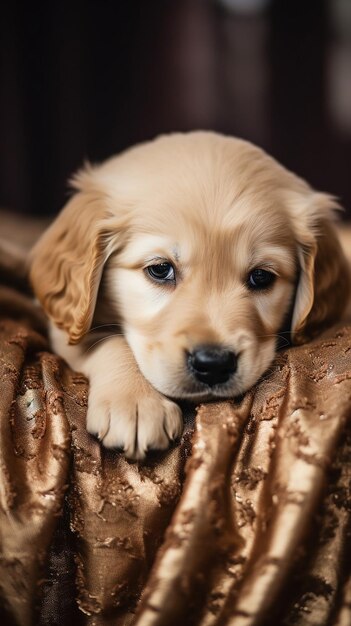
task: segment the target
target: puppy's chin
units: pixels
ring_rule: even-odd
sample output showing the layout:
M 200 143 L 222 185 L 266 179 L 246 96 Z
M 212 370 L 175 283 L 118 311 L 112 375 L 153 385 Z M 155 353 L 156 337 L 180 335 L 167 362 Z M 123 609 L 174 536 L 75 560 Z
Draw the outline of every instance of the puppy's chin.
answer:
M 223 400 L 228 399 L 236 399 L 242 396 L 245 392 L 251 388 L 256 381 L 251 384 L 245 384 L 229 382 L 224 384 L 220 384 L 212 386 L 194 383 L 195 384 L 180 385 L 176 387 L 168 385 L 160 386 L 153 385 L 163 394 L 175 400 L 186 400 L 197 403 Z
M 203 390 L 185 391 L 181 391 L 177 394 L 172 396 L 167 395 L 175 400 L 185 400 L 197 403 L 208 402 L 229 399 L 234 399 L 241 396 L 244 392 L 233 391 L 232 386 L 229 390 L 221 389 L 218 386 L 214 388 L 209 387 Z

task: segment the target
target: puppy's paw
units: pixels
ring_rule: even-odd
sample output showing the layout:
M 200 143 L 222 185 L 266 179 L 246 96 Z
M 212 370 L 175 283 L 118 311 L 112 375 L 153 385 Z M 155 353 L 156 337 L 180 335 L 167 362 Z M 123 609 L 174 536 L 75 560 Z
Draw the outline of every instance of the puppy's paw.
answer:
M 121 392 L 118 388 L 107 393 L 105 389 L 92 389 L 89 398 L 87 418 L 87 428 L 88 432 L 98 437 L 107 448 L 117 448 L 122 450 L 127 458 L 138 460 L 143 459 L 149 450 L 166 450 L 172 441 L 181 435 L 183 426 L 181 409 L 175 404 L 150 387 L 131 394 Z

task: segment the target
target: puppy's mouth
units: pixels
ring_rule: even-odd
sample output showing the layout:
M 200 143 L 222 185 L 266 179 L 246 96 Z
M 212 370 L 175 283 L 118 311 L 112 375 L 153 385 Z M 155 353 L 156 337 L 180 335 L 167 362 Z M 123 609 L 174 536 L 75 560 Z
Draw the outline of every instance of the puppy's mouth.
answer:
M 243 393 L 242 386 L 237 379 L 237 377 L 233 377 L 225 383 L 220 383 L 209 385 L 208 384 L 199 382 L 187 376 L 172 392 L 167 394 L 175 399 L 182 399 L 197 402 L 202 402 L 214 400 L 239 397 Z
M 174 396 L 175 399 L 181 399 L 188 400 L 196 402 L 204 402 L 219 399 L 233 398 L 241 394 L 239 392 L 235 393 L 233 392 L 232 387 L 226 391 L 218 386 L 218 388 L 208 387 L 200 390 L 186 391 L 183 390 Z

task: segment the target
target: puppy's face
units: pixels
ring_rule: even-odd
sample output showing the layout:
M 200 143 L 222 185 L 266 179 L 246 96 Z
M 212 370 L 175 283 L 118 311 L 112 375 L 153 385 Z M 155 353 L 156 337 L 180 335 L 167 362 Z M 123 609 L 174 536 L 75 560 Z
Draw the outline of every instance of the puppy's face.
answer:
M 145 377 L 161 392 L 172 397 L 205 400 L 211 397 L 233 397 L 247 390 L 265 371 L 273 359 L 277 343 L 277 333 L 281 330 L 292 302 L 296 279 L 297 260 L 290 230 L 283 212 L 271 207 L 245 204 L 220 207 L 221 217 L 213 221 L 210 210 L 204 216 L 194 203 L 194 210 L 189 213 L 179 208 L 181 198 L 165 199 L 158 225 L 151 234 L 148 228 L 148 216 L 138 222 L 138 232 L 133 234 L 120 255 L 110 261 L 106 274 L 107 292 L 119 313 L 126 338 Z
M 267 370 L 274 356 L 279 333 L 290 316 L 292 340 L 305 339 L 310 329 L 334 321 L 344 307 L 348 289 L 344 259 L 329 222 L 333 200 L 328 196 L 314 192 L 306 183 L 286 170 L 263 152 L 246 142 L 209 133 L 168 136 L 130 150 L 98 167 L 83 171 L 75 181 L 79 191 L 33 251 L 32 279 L 38 296 L 57 325 L 67 331 L 72 343 L 77 343 L 89 331 L 96 307 L 109 312 L 105 321 L 119 323 L 143 374 L 159 391 L 172 397 L 198 400 L 236 396 L 247 390 Z M 332 285 L 336 298 L 328 296 Z

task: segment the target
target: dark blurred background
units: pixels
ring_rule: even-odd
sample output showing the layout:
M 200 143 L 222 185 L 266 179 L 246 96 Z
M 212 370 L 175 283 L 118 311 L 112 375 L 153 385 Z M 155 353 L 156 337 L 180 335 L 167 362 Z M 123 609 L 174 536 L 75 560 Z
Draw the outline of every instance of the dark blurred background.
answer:
M 258 144 L 317 188 L 337 195 L 351 216 L 351 0 L 110 0 L 60 1 L 42 2 L 2 2 L 0 13 L 0 206 L 36 217 L 53 215 L 61 208 L 67 196 L 67 179 L 85 160 L 100 161 L 132 144 L 169 131 L 206 128 L 244 137 Z

